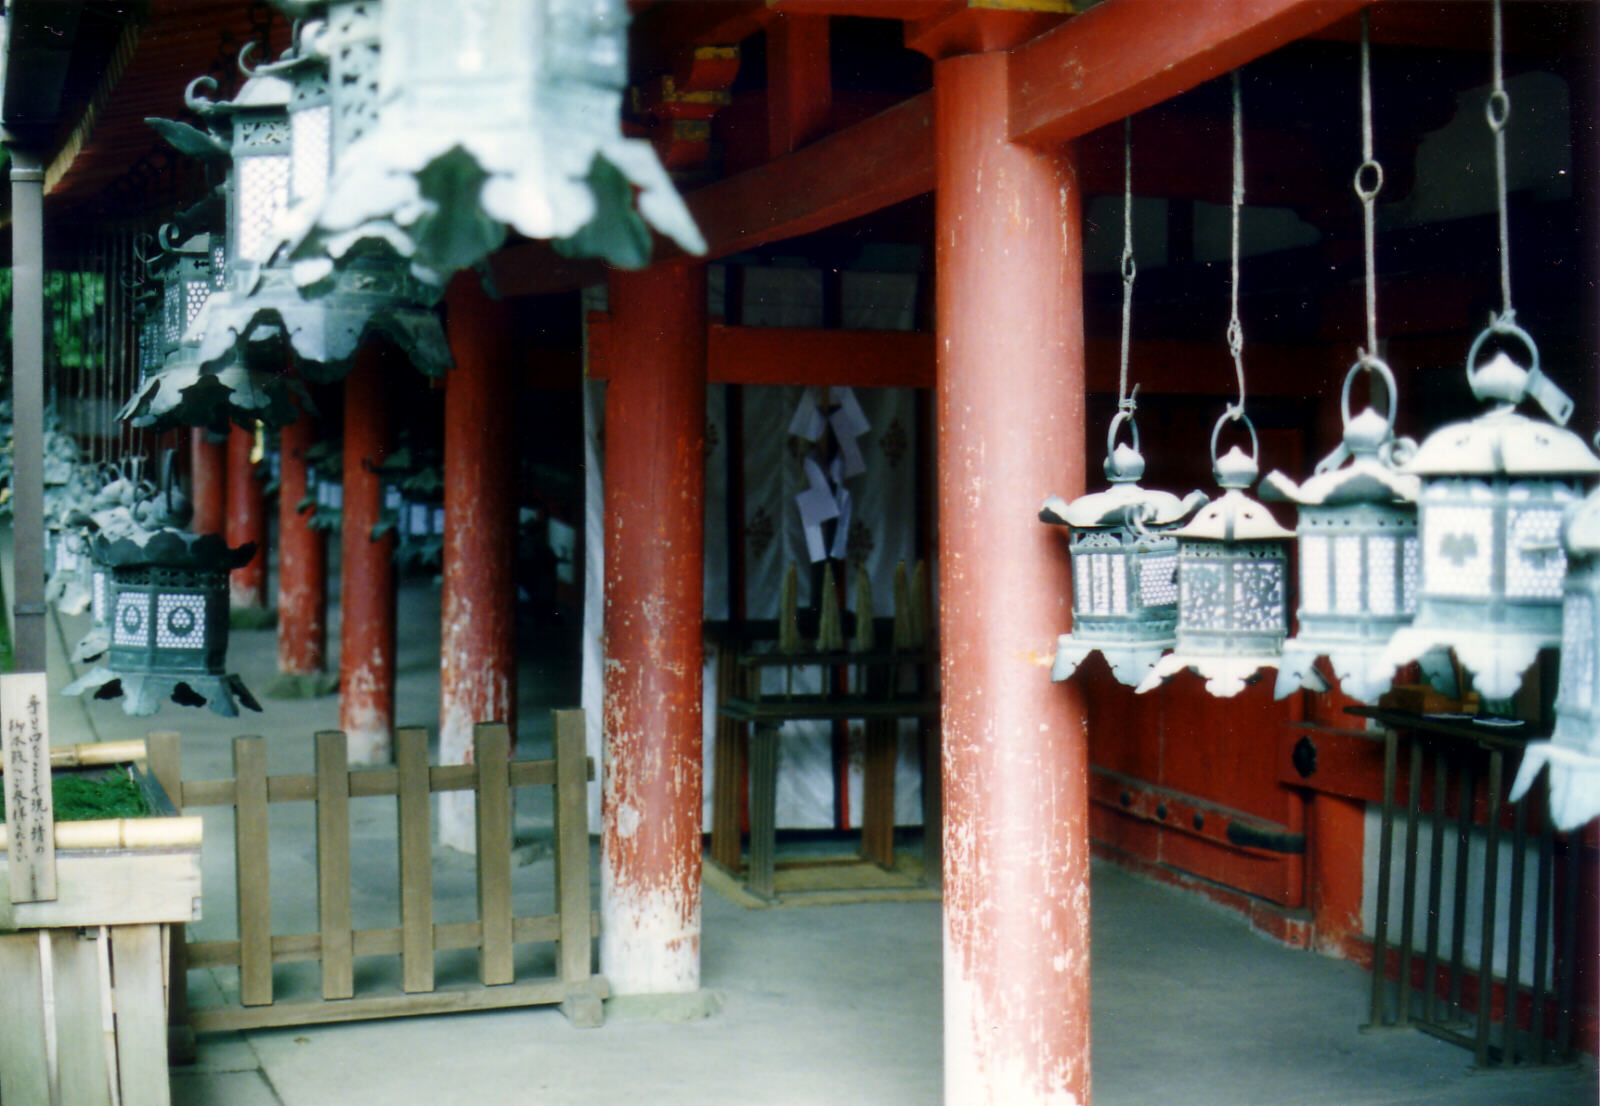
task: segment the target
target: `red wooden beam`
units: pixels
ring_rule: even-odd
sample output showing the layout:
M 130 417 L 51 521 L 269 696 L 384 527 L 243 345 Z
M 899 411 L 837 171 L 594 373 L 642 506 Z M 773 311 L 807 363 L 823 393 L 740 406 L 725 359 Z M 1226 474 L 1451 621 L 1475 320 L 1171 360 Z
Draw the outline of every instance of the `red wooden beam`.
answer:
M 829 49 L 829 24 L 827 16 L 785 15 L 774 20 L 767 28 L 767 71 L 768 155 L 773 158 L 789 154 L 819 137 L 826 128 L 832 104 L 832 88 Z
M 933 190 L 932 93 L 923 93 L 851 127 L 762 166 L 700 188 L 686 196 L 688 205 L 708 243 L 708 260 L 835 225 Z
M 1357 12 L 1371 0 L 1221 0 L 1157 7 L 1139 0 L 1109 0 L 1010 52 L 1008 136 L 1013 140 L 1041 146 L 1067 141 L 1167 99 Z

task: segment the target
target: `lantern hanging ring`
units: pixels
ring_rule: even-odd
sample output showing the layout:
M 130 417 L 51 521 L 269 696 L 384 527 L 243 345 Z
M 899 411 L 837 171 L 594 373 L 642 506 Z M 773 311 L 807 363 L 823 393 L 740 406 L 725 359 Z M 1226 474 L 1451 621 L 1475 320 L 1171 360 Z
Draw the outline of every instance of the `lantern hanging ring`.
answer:
M 1390 367 L 1379 358 L 1363 353 L 1348 371 L 1343 384 L 1341 402 L 1343 424 L 1348 427 L 1353 418 L 1350 403 L 1352 384 L 1358 373 L 1377 373 L 1384 385 L 1385 406 L 1384 417 L 1389 433 L 1393 431 L 1396 414 L 1396 382 Z
M 1383 169 L 1379 162 L 1369 157 L 1358 166 L 1353 179 L 1354 190 L 1363 204 L 1371 203 L 1382 189 L 1385 180 Z
M 1478 356 L 1483 346 L 1492 336 L 1511 338 L 1521 344 L 1528 353 L 1530 358 L 1525 367 L 1531 377 L 1540 374 L 1540 357 L 1535 341 L 1528 332 L 1515 323 L 1513 311 L 1492 316 L 1489 325 L 1477 336 L 1469 350 L 1465 368 L 1470 385 L 1477 379 L 1481 367 L 1478 363 Z
M 1218 447 L 1219 437 L 1225 424 L 1231 421 L 1242 422 L 1249 433 L 1251 446 L 1250 457 L 1251 462 L 1257 462 L 1259 454 L 1259 442 L 1253 423 L 1241 407 L 1230 406 L 1216 422 L 1211 436 L 1210 451 L 1213 467 L 1219 462 Z
M 1117 410 L 1111 421 L 1107 436 L 1107 454 L 1108 462 L 1115 453 L 1117 433 L 1125 422 L 1131 435 L 1131 445 L 1134 451 L 1140 452 L 1140 440 L 1131 405 L 1132 397 L 1128 401 L 1131 406 Z
M 185 88 L 184 97 L 185 106 L 203 117 L 214 114 L 219 110 L 220 105 L 215 101 L 201 97 L 198 92 L 201 88 L 214 93 L 218 88 L 218 83 L 215 78 L 209 75 L 202 75 L 193 79 Z

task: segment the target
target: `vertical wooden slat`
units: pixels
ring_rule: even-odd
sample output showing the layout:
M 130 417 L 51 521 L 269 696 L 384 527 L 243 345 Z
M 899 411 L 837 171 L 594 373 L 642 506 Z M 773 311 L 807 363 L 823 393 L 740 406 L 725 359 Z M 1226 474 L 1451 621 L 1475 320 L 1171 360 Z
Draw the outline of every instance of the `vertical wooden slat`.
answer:
M 559 976 L 565 982 L 586 980 L 591 974 L 592 950 L 589 836 L 587 826 L 587 770 L 583 711 L 579 710 L 554 710 L 552 724 L 556 762 L 555 831 L 557 898 L 560 917 Z
M 1442 746 L 1434 749 L 1434 781 L 1430 849 L 1427 933 L 1424 968 L 1423 1019 L 1430 1023 L 1436 1021 L 1438 983 L 1437 976 L 1442 896 L 1443 850 L 1447 793 L 1447 761 Z
M 751 892 L 766 899 L 775 896 L 775 799 L 777 772 L 778 732 L 776 725 L 757 723 L 749 744 L 750 844 L 747 883 Z
M 1554 841 L 1547 800 L 1541 804 L 1538 849 L 1535 906 L 1535 932 L 1541 935 L 1541 939 L 1535 943 L 1531 1001 L 1532 1005 L 1529 1041 L 1532 1052 L 1531 1059 L 1534 1064 L 1544 1064 L 1545 1050 L 1545 1019 L 1547 999 L 1547 979 L 1549 971 L 1549 941 L 1543 936 L 1551 932 L 1551 892 L 1553 880 Z
M 192 1063 L 194 1052 L 193 1035 L 188 1026 L 187 982 L 188 978 L 186 925 L 173 925 L 168 934 L 170 949 L 167 959 L 168 971 L 168 1007 L 169 1057 L 174 1063 Z M 179 813 L 183 812 L 180 735 L 169 730 L 149 733 L 146 738 L 147 768 Z
M 0 935 L 0 1023 L 0 1100 L 7 1106 L 51 1106 L 49 1071 L 47 1067 L 39 942 L 34 931 Z
M 474 729 L 474 761 L 477 771 L 477 861 L 479 912 L 484 940 L 480 953 L 480 980 L 487 985 L 510 983 L 514 978 L 510 876 L 511 814 L 509 779 L 509 732 L 503 723 L 478 723 Z
M 739 799 L 742 779 L 742 725 L 719 714 L 715 721 L 713 773 L 713 806 L 711 858 L 729 872 L 738 872 L 740 865 Z M 739 677 L 737 662 L 738 650 L 731 640 L 718 645 L 717 668 L 717 697 L 719 706 L 739 691 L 735 684 Z
M 1452 932 L 1452 953 L 1450 962 L 1449 999 L 1451 1018 L 1463 1019 L 1462 989 L 1466 928 L 1467 881 L 1476 786 L 1473 768 L 1464 758 L 1461 762 L 1461 770 L 1456 833 L 1456 851 L 1454 872 Z
M 1395 730 L 1386 727 L 1384 731 L 1385 748 L 1376 907 L 1374 925 L 1370 1025 L 1376 1027 L 1384 1025 L 1387 958 L 1387 932 L 1389 901 L 1389 887 L 1392 864 L 1394 794 L 1396 777 L 1397 735 Z
M 1411 1009 L 1411 965 L 1414 940 L 1415 906 L 1418 857 L 1418 838 L 1420 814 L 1420 794 L 1422 770 L 1422 744 L 1413 737 L 1410 744 L 1410 750 L 1401 927 L 1398 1002 L 1396 1025 L 1407 1025 Z
M 1505 992 L 1505 1016 L 1502 1035 L 1502 1064 L 1516 1065 L 1519 1050 L 1520 995 L 1521 989 L 1521 948 L 1525 899 L 1527 833 L 1526 828 L 1527 802 L 1517 802 L 1513 812 L 1513 836 L 1510 881 L 1510 906 L 1507 942 L 1507 962 Z
M 240 958 L 240 1001 L 245 1006 L 268 1005 L 273 1001 L 270 898 L 268 813 L 265 741 L 260 737 L 239 737 L 234 740 L 236 872 Z
M 314 738 L 316 751 L 318 899 L 321 940 L 322 998 L 343 999 L 353 997 L 353 939 L 351 926 L 350 793 L 348 746 L 346 735 L 338 731 L 319 731 Z
M 106 1056 L 101 1030 L 100 988 L 96 941 L 74 929 L 55 929 L 50 931 L 55 982 L 57 1065 L 61 1103 L 76 1106 L 110 1106 L 111 1098 Z
M 397 810 L 400 857 L 400 880 L 403 988 L 406 993 L 430 992 L 434 987 L 434 966 L 432 900 L 431 813 L 427 736 L 426 729 L 407 727 L 396 731 L 396 756 L 399 784 Z
M 898 739 L 898 722 L 894 719 L 876 719 L 865 722 L 865 733 L 862 827 L 862 856 L 886 869 L 894 866 L 895 777 Z
M 163 1000 L 164 978 L 161 931 L 159 925 L 133 925 L 110 927 L 114 967 L 119 1079 L 122 1106 L 170 1106 L 170 1091 L 167 1061 L 166 1021 Z
M 1580 891 L 1580 857 L 1583 850 L 1578 832 L 1571 832 L 1565 838 L 1565 878 L 1561 893 L 1560 933 L 1556 950 L 1557 984 L 1557 1017 L 1554 1062 L 1565 1063 L 1571 1058 L 1577 949 L 1577 922 Z
M 1500 820 L 1503 755 L 1499 749 L 1491 749 L 1489 755 L 1487 786 L 1487 843 L 1483 875 L 1482 920 L 1474 1049 L 1477 1067 L 1488 1067 L 1490 1059 L 1489 1045 L 1492 1005 L 1493 963 L 1495 946 Z

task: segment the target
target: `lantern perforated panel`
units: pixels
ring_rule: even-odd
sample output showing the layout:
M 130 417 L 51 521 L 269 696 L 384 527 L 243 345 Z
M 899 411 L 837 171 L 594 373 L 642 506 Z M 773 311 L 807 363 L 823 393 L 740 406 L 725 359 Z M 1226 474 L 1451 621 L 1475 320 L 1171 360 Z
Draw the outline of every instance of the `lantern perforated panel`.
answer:
M 1139 601 L 1144 607 L 1171 606 L 1178 602 L 1177 555 L 1173 554 L 1145 557 L 1140 564 Z
M 1596 622 L 1594 597 L 1580 593 L 1568 593 L 1564 604 L 1560 675 L 1560 698 L 1562 706 L 1584 712 L 1592 712 L 1600 707 L 1596 700 Z
M 1556 599 L 1561 596 L 1566 569 L 1566 557 L 1560 541 L 1561 507 L 1546 507 L 1508 508 L 1507 536 L 1506 595 L 1519 598 Z
M 1403 591 L 1402 604 L 1405 612 L 1414 614 L 1417 610 L 1419 577 L 1421 557 L 1420 541 L 1415 535 L 1406 537 L 1403 547 L 1402 586 Z
M 1283 629 L 1285 617 L 1285 595 L 1284 566 L 1282 561 L 1264 561 L 1257 563 L 1234 563 L 1234 628 L 1255 632 L 1269 632 Z
M 161 648 L 203 648 L 205 644 L 205 599 L 203 595 L 162 593 L 157 596 L 156 645 Z
M 1324 614 L 1330 612 L 1330 597 L 1328 563 L 1328 539 L 1321 535 L 1307 535 L 1300 539 L 1300 573 L 1301 577 L 1300 598 L 1302 611 L 1311 614 Z
M 183 290 L 184 298 L 184 328 L 191 327 L 209 297 L 210 289 L 206 283 L 199 281 L 185 281 Z
M 1368 538 L 1365 545 L 1368 585 L 1367 608 L 1372 615 L 1391 616 L 1399 612 L 1396 582 L 1396 541 L 1391 538 Z
M 298 201 L 323 190 L 330 169 L 332 110 L 328 104 L 295 111 L 292 120 L 292 196 Z
M 96 625 L 104 622 L 106 613 L 108 584 L 107 573 L 104 569 L 96 569 L 92 575 L 91 617 Z
M 117 597 L 113 637 L 113 645 L 143 648 L 149 641 L 148 626 L 150 595 L 142 592 L 122 592 Z
M 379 40 L 381 4 L 373 0 L 330 4 L 329 17 L 329 34 L 339 44 L 331 59 L 331 86 L 336 112 L 333 118 L 333 139 L 336 151 L 345 149 L 375 126 L 378 120 L 379 82 L 381 59 Z
M 236 165 L 238 175 L 237 250 L 240 259 L 247 261 L 262 261 L 275 223 L 287 204 L 291 157 L 285 154 L 251 156 L 239 159 Z
M 1427 543 L 1424 568 L 1432 594 L 1485 599 L 1490 594 L 1494 536 L 1493 508 L 1487 504 L 1482 506 L 1426 505 L 1423 509 L 1423 525 Z

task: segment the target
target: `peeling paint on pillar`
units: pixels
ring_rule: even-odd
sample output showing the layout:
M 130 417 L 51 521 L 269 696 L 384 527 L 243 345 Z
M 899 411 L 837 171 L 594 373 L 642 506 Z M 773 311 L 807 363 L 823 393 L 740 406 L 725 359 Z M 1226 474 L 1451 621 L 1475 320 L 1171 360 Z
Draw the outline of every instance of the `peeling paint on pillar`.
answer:
M 224 534 L 226 523 L 226 491 L 227 447 L 223 442 L 213 440 L 205 429 L 196 427 L 190 430 L 190 464 L 191 498 L 195 508 L 190 528 L 196 533 Z
M 471 763 L 474 724 L 486 721 L 504 721 L 516 742 L 514 541 L 516 523 L 514 425 L 518 382 L 513 366 L 510 321 L 504 304 L 487 296 L 476 273 L 459 274 L 447 289 L 447 331 L 455 366 L 445 380 L 445 524 L 442 597 L 440 757 L 444 764 Z M 476 847 L 474 798 L 467 792 L 446 792 L 439 795 L 438 822 L 440 842 L 468 852 Z
M 306 475 L 305 450 L 315 442 L 312 420 L 304 414 L 280 432 L 278 611 L 278 671 L 284 675 L 305 676 L 322 674 L 326 666 L 326 534 L 309 526 L 309 510 L 303 514 L 297 507 L 306 496 Z
M 606 400 L 605 502 L 604 709 L 601 970 L 617 994 L 696 991 L 700 981 L 703 645 L 702 641 L 706 298 L 705 267 L 690 265 L 611 274 L 609 299 L 613 322 Z
M 253 430 L 235 426 L 230 428 L 227 442 L 226 487 L 226 540 L 231 547 L 254 542 L 257 551 L 248 563 L 230 572 L 230 601 L 233 608 L 265 608 L 267 600 L 266 541 L 267 534 L 264 491 L 256 476 L 256 467 L 250 460 L 255 440 Z
M 384 374 L 393 371 L 413 371 L 398 362 L 390 347 L 370 341 L 358 350 L 353 368 L 345 382 L 342 466 L 340 689 L 340 728 L 348 737 L 352 764 L 384 763 L 390 759 L 395 695 L 396 610 L 393 558 L 395 538 L 391 531 L 375 542 L 370 536 L 381 515 L 382 483 L 375 469 L 386 455 L 391 431 Z
M 1057 536 L 1036 521 L 1038 506 L 1052 491 L 1071 498 L 1084 487 L 1084 416 L 1079 193 L 1070 149 L 1043 154 L 1006 143 L 1006 57 L 988 54 L 942 60 L 935 67 L 940 583 L 944 800 L 945 1101 L 962 1106 L 1067 1106 L 1089 1101 L 1089 936 L 1087 754 L 1082 707 L 1075 686 L 1051 684 L 1049 674 L 1056 636 L 1071 624 L 1067 555 Z

